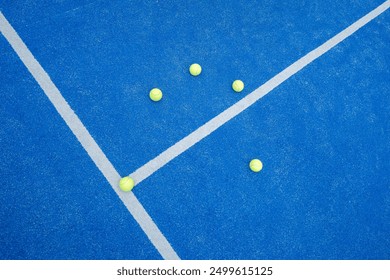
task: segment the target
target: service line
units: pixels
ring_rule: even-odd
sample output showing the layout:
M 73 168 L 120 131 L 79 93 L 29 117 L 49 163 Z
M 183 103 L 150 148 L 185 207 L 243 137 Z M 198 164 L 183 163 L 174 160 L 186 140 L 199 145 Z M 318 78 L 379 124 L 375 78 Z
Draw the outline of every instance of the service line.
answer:
M 257 101 L 309 64 L 327 52 L 388 9 L 390 5 L 390 0 L 388 0 L 327 41 L 298 60 L 286 68 L 261 86 L 227 109 L 197 129 L 139 168 L 129 175 L 134 179 L 137 185 L 169 162 L 209 135 L 220 127 L 252 105 Z

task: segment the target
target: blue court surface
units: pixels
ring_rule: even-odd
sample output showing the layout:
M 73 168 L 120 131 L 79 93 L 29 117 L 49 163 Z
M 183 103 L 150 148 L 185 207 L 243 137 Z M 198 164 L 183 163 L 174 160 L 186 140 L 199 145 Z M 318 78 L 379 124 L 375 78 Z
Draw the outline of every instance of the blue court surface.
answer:
M 124 197 L 134 194 L 174 252 L 182 259 L 390 259 L 390 10 L 386 10 L 275 88 L 255 103 L 167 163 L 134 187 L 133 193 L 120 193 Z M 1 12 L 45 71 L 120 176 L 127 176 L 255 90 L 284 69 L 381 5 L 385 0 L 298 1 L 294 0 L 222 1 L 137 1 L 3 0 L 0 5 Z M 161 259 L 165 257 L 128 208 L 98 167 L 17 54 L 4 34 L 0 38 L 0 259 Z M 262 172 L 253 173 L 247 165 L 252 158 L 260 158 L 264 165 Z M 159 87 L 164 95 L 160 103 L 149 100 L 149 90 Z M 195 78 L 188 73 L 188 66 L 195 62 L 202 66 L 202 74 Z M 246 88 L 240 93 L 233 92 L 231 85 L 234 79 L 243 79 Z

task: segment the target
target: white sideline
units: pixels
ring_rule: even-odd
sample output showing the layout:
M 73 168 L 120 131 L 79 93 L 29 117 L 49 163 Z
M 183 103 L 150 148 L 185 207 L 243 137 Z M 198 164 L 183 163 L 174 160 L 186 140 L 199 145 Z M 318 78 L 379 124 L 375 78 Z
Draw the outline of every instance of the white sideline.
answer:
M 125 193 L 117 189 L 120 176 L 116 170 L 103 152 L 75 113 L 71 108 L 43 68 L 35 58 L 14 29 L 0 11 L 0 31 L 12 47 L 54 106 L 88 154 L 115 191 L 152 243 L 164 259 L 171 259 L 175 260 L 180 259 L 172 247 L 133 193 Z

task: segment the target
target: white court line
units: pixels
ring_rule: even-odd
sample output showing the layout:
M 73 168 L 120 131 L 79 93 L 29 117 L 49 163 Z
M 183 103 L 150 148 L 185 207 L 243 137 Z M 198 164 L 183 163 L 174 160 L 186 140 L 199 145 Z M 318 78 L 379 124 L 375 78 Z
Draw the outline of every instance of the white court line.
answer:
M 372 20 L 388 9 L 390 5 L 390 0 L 388 0 L 366 15 L 361 18 L 351 25 L 321 45 L 292 64 L 258 88 L 236 103 L 203 125 L 145 164 L 133 172 L 129 176 L 133 178 L 137 185 L 179 155 L 184 152 L 220 127 L 227 122 L 242 112 L 275 88 L 312 62 L 324 54 Z
M 117 194 L 155 247 L 164 259 L 180 259 L 172 247 L 133 193 L 125 193 L 117 189 L 120 176 L 116 170 L 77 116 L 63 97 L 58 89 L 45 71 L 29 50 L 22 40 L 1 12 L 0 13 L 0 31 L 4 36 L 35 79 L 41 87 L 58 112 L 64 120 L 83 147 Z

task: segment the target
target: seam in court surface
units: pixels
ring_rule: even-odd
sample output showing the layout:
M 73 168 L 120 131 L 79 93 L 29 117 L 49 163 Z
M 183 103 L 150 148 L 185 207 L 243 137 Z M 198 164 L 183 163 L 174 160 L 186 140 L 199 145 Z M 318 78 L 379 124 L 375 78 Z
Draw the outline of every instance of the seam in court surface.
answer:
M 129 175 L 135 180 L 135 184 L 138 184 L 178 156 L 206 137 L 233 118 L 248 108 L 271 91 L 312 62 L 327 52 L 388 9 L 390 5 L 390 0 L 388 0 L 343 30 L 318 47 L 307 54 L 286 68 L 255 90 L 197 129 L 148 162 Z
M 117 189 L 118 183 L 121 177 L 103 152 L 75 113 L 71 108 L 48 75 L 4 16 L 0 11 L 0 30 L 6 39 L 37 82 L 63 119 L 101 172 L 110 184 L 149 239 L 164 259 L 180 259 L 165 237 L 133 193 L 125 193 Z

